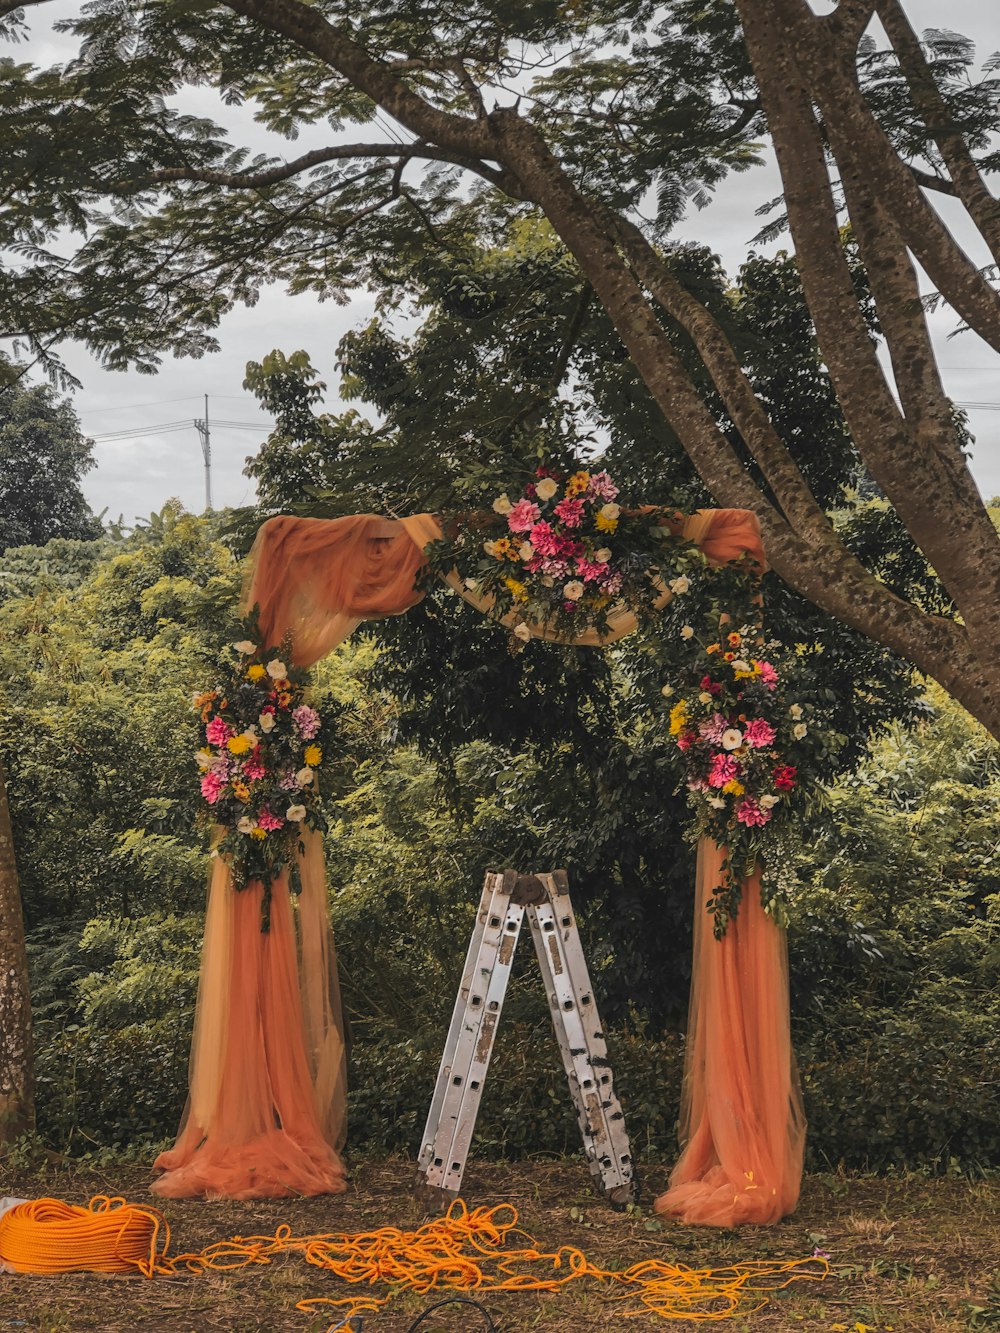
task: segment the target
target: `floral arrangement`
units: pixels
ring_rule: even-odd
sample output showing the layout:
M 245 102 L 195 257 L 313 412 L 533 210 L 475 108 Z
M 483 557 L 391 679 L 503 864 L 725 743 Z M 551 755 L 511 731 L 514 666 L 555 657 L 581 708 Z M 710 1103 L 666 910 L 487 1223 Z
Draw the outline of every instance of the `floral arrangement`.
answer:
M 605 626 L 608 610 L 616 604 L 648 604 L 657 590 L 654 552 L 660 539 L 650 514 L 629 513 L 619 502 L 619 489 L 606 470 L 590 471 L 580 466 L 566 474 L 543 464 L 513 501 L 507 491 L 495 497 L 489 524 L 464 524 L 451 541 L 439 543 L 431 555 L 431 569 L 439 573 L 458 568 L 471 592 L 493 599 L 497 618 L 516 617 L 513 635 L 524 643 L 532 636 L 527 622 L 545 623 L 559 637 L 570 638 L 582 629 Z
M 758 866 L 767 870 L 766 850 L 773 849 L 783 829 L 798 817 L 812 793 L 808 776 L 817 745 L 822 746 L 824 737 L 811 730 L 810 707 L 789 697 L 790 667 L 776 666 L 781 650 L 777 643 L 764 643 L 759 632 L 749 625 L 727 631 L 725 622 L 717 640 L 702 645 L 689 625 L 680 634 L 698 643 L 698 661 L 685 689 L 663 686 L 664 697 L 682 696 L 669 708 L 669 732 L 682 758 L 688 797 L 696 817 L 695 837 L 706 834 L 728 850 L 722 878 L 708 906 L 717 938 L 723 935 L 740 902 L 740 882 Z M 762 880 L 762 896 L 766 909 L 780 912 L 780 896 L 774 893 L 773 878 Z
M 304 827 L 326 829 L 319 798 L 318 773 L 324 758 L 321 716 L 303 696 L 308 673 L 289 664 L 290 644 L 286 641 L 277 649 L 265 649 L 256 637 L 256 616 L 245 622 L 246 638 L 231 645 L 226 681 L 193 696 L 192 706 L 200 715 L 202 744 L 195 753 L 206 820 L 223 830 L 213 852 L 230 860 L 234 889 L 241 890 L 257 880 L 263 884 L 262 929 L 268 930 L 271 884 L 276 875 L 287 869 L 292 892 L 301 891 L 296 854 Z

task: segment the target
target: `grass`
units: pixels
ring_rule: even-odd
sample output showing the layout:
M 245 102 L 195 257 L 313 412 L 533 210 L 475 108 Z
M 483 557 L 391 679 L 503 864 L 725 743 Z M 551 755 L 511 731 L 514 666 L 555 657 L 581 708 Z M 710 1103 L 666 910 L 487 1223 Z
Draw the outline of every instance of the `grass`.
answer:
M 829 1254 L 831 1273 L 824 1283 L 796 1283 L 771 1297 L 763 1308 L 716 1325 L 647 1317 L 620 1318 L 625 1306 L 597 1282 L 579 1281 L 556 1293 L 489 1293 L 480 1297 L 501 1333 L 602 1333 L 619 1327 L 633 1333 L 718 1327 L 754 1333 L 857 1333 L 974 1333 L 1000 1329 L 1000 1185 L 989 1181 L 837 1175 L 807 1176 L 798 1212 L 775 1227 L 729 1232 L 662 1223 L 643 1208 L 616 1215 L 591 1191 L 584 1166 L 564 1162 L 472 1165 L 466 1178 L 468 1204 L 515 1203 L 523 1226 L 545 1250 L 571 1243 L 604 1268 L 617 1268 L 654 1257 L 693 1267 L 719 1267 L 740 1260 L 807 1257 L 817 1248 Z M 264 1267 L 153 1280 L 77 1275 L 58 1277 L 0 1276 L 0 1328 L 54 1333 L 324 1333 L 331 1321 L 300 1314 L 293 1306 L 304 1297 L 345 1294 L 344 1285 L 293 1256 Z M 397 1161 L 360 1164 L 346 1196 L 276 1202 L 165 1202 L 175 1249 L 194 1250 L 235 1234 L 268 1234 L 283 1221 L 298 1233 L 360 1230 L 389 1224 L 410 1229 L 425 1218 L 410 1191 L 413 1166 Z M 95 1193 L 123 1194 L 135 1202 L 147 1201 L 148 1173 L 132 1166 L 105 1170 L 56 1168 L 3 1180 L 2 1192 L 33 1198 L 48 1195 L 82 1203 Z M 382 1313 L 364 1316 L 364 1333 L 405 1333 L 432 1298 L 399 1292 Z M 469 1306 L 451 1306 L 420 1323 L 420 1333 L 480 1333 L 486 1322 Z M 650 1171 L 647 1194 L 663 1188 L 666 1174 Z

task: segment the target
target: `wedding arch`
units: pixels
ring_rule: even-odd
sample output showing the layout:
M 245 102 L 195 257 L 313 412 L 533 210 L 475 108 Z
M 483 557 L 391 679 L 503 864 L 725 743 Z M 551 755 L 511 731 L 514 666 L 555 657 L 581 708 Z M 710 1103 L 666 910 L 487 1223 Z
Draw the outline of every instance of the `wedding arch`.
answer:
M 272 883 L 236 891 L 228 858 L 216 855 L 211 875 L 186 1107 L 175 1146 L 159 1156 L 153 1190 L 163 1196 L 256 1198 L 343 1191 L 346 1177 L 340 1154 L 346 1138 L 346 1060 L 334 945 L 329 924 L 321 836 L 304 828 L 292 876 L 283 871 Z M 784 931 L 762 907 L 757 870 L 745 877 L 739 913 L 719 940 L 703 907 L 718 879 L 726 850 L 702 836 L 697 855 L 694 952 L 680 1132 L 682 1152 L 656 1209 L 689 1222 L 725 1226 L 776 1221 L 796 1207 L 801 1177 L 805 1122 L 789 1031 L 787 951 Z M 362 515 L 326 520 L 279 516 L 262 525 L 252 552 L 244 604 L 259 608 L 259 631 L 263 644 L 290 643 L 294 665 L 307 668 L 335 649 L 364 621 L 405 613 L 424 596 L 419 584 L 428 546 L 442 537 L 437 518 L 423 514 L 397 520 Z M 750 511 L 718 509 L 675 518 L 675 527 L 717 567 L 742 558 L 766 568 L 758 522 Z M 612 606 L 601 629 L 587 628 L 569 641 L 582 647 L 603 647 L 636 629 L 635 611 Z M 493 601 L 451 572 L 445 578 L 461 597 L 486 613 Z M 520 620 L 520 636 L 559 637 L 550 625 Z M 261 930 L 261 899 L 269 897 L 269 929 Z

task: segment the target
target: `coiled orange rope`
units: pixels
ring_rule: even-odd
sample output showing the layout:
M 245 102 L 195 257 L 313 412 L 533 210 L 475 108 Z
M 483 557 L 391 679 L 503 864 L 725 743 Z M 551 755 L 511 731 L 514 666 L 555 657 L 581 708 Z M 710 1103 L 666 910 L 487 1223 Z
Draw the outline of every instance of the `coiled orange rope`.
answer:
M 667 1320 L 720 1321 L 766 1304 L 766 1294 L 798 1280 L 823 1280 L 829 1267 L 823 1258 L 738 1263 L 719 1269 L 693 1269 L 653 1258 L 619 1271 L 600 1268 L 574 1245 L 543 1252 L 518 1226 L 517 1209 L 507 1204 L 469 1210 L 461 1199 L 454 1202 L 445 1215 L 408 1232 L 389 1226 L 366 1232 L 295 1236 L 287 1225 L 280 1225 L 271 1236 L 232 1237 L 194 1253 L 169 1255 L 170 1227 L 157 1209 L 130 1204 L 124 1199 L 97 1195 L 86 1209 L 48 1198 L 15 1206 L 0 1219 L 0 1264 L 20 1273 L 102 1272 L 152 1276 L 266 1265 L 281 1254 L 299 1254 L 309 1263 L 354 1286 L 392 1285 L 421 1294 L 442 1291 L 553 1291 L 585 1277 L 618 1288 L 619 1297 L 637 1307 L 621 1311 L 621 1318 L 651 1313 Z M 303 1299 L 295 1307 L 306 1314 L 323 1307 L 338 1312 L 334 1329 L 343 1328 L 352 1316 L 377 1312 L 391 1297 L 372 1294 Z M 507 1248 L 512 1237 L 522 1240 L 522 1248 Z

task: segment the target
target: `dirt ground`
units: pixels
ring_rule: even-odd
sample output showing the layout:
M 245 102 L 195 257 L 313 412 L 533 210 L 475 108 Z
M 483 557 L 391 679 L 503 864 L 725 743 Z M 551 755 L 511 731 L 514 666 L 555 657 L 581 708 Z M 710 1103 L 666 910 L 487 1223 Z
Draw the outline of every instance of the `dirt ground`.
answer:
M 662 1223 L 648 1212 L 648 1199 L 665 1185 L 665 1172 L 649 1171 L 644 1182 L 645 1207 L 617 1215 L 592 1192 L 584 1165 L 564 1162 L 470 1165 L 464 1194 L 469 1205 L 512 1203 L 542 1251 L 573 1244 L 601 1267 L 615 1270 L 653 1257 L 693 1268 L 721 1267 L 742 1260 L 805 1258 L 819 1249 L 829 1256 L 830 1274 L 822 1283 L 800 1282 L 772 1295 L 765 1306 L 722 1323 L 669 1322 L 646 1314 L 624 1317 L 635 1306 L 593 1279 L 582 1279 L 555 1293 L 483 1293 L 479 1297 L 498 1333 L 573 1333 L 621 1328 L 631 1333 L 718 1327 L 762 1333 L 903 1333 L 960 1333 L 1000 1329 L 1000 1182 L 825 1175 L 807 1177 L 799 1210 L 778 1226 L 723 1232 Z M 338 1321 L 296 1312 L 295 1302 L 307 1297 L 346 1294 L 346 1285 L 297 1256 L 282 1256 L 271 1264 L 234 1272 L 147 1279 L 75 1275 L 57 1278 L 0 1275 L 0 1328 L 65 1333 L 87 1330 L 129 1333 L 324 1333 Z M 172 1250 L 193 1251 L 233 1235 L 268 1234 L 284 1222 L 297 1234 L 358 1231 L 381 1226 L 417 1227 L 427 1216 L 410 1192 L 413 1165 L 402 1161 L 359 1164 L 345 1196 L 265 1203 L 166 1202 L 163 1208 L 173 1232 Z M 82 1204 L 96 1193 L 122 1194 L 135 1203 L 149 1203 L 147 1172 L 126 1166 L 105 1171 L 57 1168 L 0 1181 L 0 1192 L 33 1198 L 51 1196 Z M 363 1316 L 362 1333 L 406 1333 L 434 1298 L 395 1291 L 383 1311 Z M 472 1306 L 443 1307 L 418 1324 L 419 1333 L 488 1333 L 489 1324 Z

